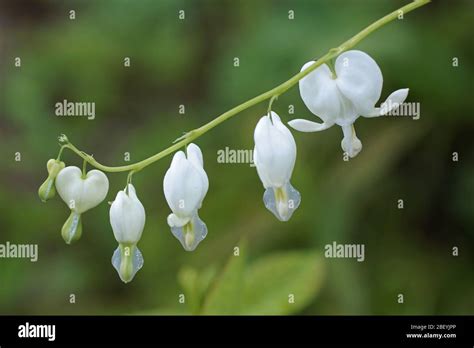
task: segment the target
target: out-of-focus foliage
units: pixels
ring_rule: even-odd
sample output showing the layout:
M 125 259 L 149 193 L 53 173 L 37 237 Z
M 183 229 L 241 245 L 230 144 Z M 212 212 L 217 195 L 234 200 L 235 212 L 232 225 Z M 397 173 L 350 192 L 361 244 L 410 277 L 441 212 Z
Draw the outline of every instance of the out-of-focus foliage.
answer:
M 278 315 L 296 313 L 305 307 L 317 293 L 320 288 L 323 272 L 321 256 L 316 253 L 294 252 L 277 253 L 258 259 L 250 265 L 245 264 L 245 255 L 232 256 L 225 269 L 213 285 L 205 299 L 202 314 L 269 314 Z
M 196 313 L 275 314 L 472 314 L 474 310 L 474 216 L 473 212 L 474 178 L 472 83 L 474 76 L 472 40 L 474 2 L 437 0 L 374 33 L 358 46 L 376 60 L 384 73 L 383 101 L 394 89 L 410 87 L 409 101 L 421 104 L 421 119 L 389 117 L 357 121 L 357 131 L 364 147 L 359 157 L 344 163 L 340 146 L 342 132 L 337 127 L 315 134 L 294 133 L 299 152 L 291 183 L 302 193 L 302 204 L 288 223 L 279 223 L 262 205 L 263 188 L 253 167 L 246 164 L 224 164 L 216 162 L 218 149 L 253 149 L 253 127 L 268 105 L 258 105 L 231 119 L 197 141 L 202 150 L 211 186 L 200 213 L 210 232 L 195 252 L 186 253 L 170 232 L 165 217 L 170 213 L 163 196 L 162 178 L 172 158 L 166 158 L 134 176 L 134 184 L 148 216 L 140 247 L 146 261 L 132 283 L 122 284 L 109 261 L 116 246 L 109 221 L 106 202 L 83 215 L 83 237 L 76 245 L 65 246 L 59 232 L 68 214 L 67 206 L 57 198 L 44 204 L 35 195 L 46 174 L 46 161 L 57 155 L 57 135 L 64 132 L 74 144 L 107 165 L 125 165 L 124 152 L 130 152 L 132 161 L 140 160 L 164 148 L 184 132 L 205 123 L 226 110 L 288 79 L 307 61 L 326 52 L 377 19 L 409 1 L 387 0 L 238 0 L 88 1 L 2 1 L 0 14 L 0 242 L 39 244 L 39 262 L 0 258 L 0 314 L 116 314 L 127 313 L 176 314 Z M 282 120 L 313 117 L 302 103 L 296 86 L 273 103 Z M 96 102 L 96 119 L 56 117 L 54 104 L 63 100 Z M 323 259 L 324 245 L 333 243 L 365 243 L 365 262 L 348 259 Z M 109 201 L 124 187 L 127 173 L 110 175 Z M 67 165 L 81 165 L 81 160 L 67 151 L 63 158 Z M 240 257 L 233 256 L 235 246 L 245 238 Z M 288 293 L 295 294 L 295 304 L 288 304 Z M 69 20 L 69 10 L 76 10 L 76 20 Z M 14 66 L 14 57 L 21 57 L 21 68 Z M 404 209 L 397 209 L 397 199 L 404 199 Z M 405 303 L 396 303 L 399 293 L 404 294 Z M 179 10 L 185 10 L 185 20 L 178 20 Z M 124 67 L 124 57 L 130 57 L 131 67 Z M 452 58 L 459 58 L 459 67 L 452 67 Z M 459 162 L 452 162 L 453 151 L 459 154 Z M 76 295 L 76 304 L 69 304 L 70 294 Z M 179 294 L 185 294 L 186 304 L 179 303 Z M 178 113 L 181 103 L 187 109 L 184 115 Z M 459 256 L 452 256 L 453 247 L 459 247 Z M 17 152 L 21 153 L 21 162 L 13 161 Z M 295 113 L 289 115 L 289 105 L 294 105 Z M 294 20 L 288 18 L 289 11 L 294 11 Z M 236 56 L 241 66 L 233 67 Z
M 242 310 L 243 314 L 271 314 L 276 315 L 297 313 L 306 307 L 316 295 L 321 286 L 324 272 L 321 253 L 293 251 L 291 252 L 270 254 L 269 256 L 263 257 L 250 266 L 245 275 L 244 286 L 244 302 Z
M 227 315 L 231 314 L 272 315 L 280 315 L 297 313 L 308 305 L 321 287 L 324 274 L 324 265 L 322 256 L 320 252 L 303 251 L 277 252 L 261 257 L 250 264 L 246 260 L 245 252 L 246 246 L 235 247 L 233 254 L 221 272 L 217 275 L 214 266 L 200 271 L 190 268 L 182 269 L 178 276 L 184 292 L 180 303 L 187 304 L 187 309 L 183 314 Z M 147 311 L 146 314 L 154 314 L 154 311 Z

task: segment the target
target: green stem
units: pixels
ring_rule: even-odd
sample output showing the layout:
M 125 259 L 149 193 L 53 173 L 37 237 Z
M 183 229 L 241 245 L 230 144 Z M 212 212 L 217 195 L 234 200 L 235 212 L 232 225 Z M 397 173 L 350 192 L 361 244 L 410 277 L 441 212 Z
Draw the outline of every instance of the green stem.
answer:
M 62 146 L 61 146 L 56 159 L 58 161 L 60 161 L 62 154 L 63 151 L 66 146 L 64 145 Z
M 277 98 L 278 100 L 278 96 L 280 95 L 275 95 L 271 97 L 268 107 L 267 112 L 267 113 L 270 117 L 271 110 L 272 112 L 272 107 L 273 103 Z
M 86 177 L 86 175 L 87 161 L 88 160 L 84 159 L 82 169 L 82 178 L 85 179 Z
M 401 13 L 404 15 L 430 2 L 430 0 L 415 0 L 412 2 L 402 7 L 379 19 L 339 46 L 331 49 L 306 70 L 300 72 L 276 87 L 253 98 L 225 112 L 211 121 L 196 129 L 189 131 L 181 137 L 175 140 L 174 144 L 158 153 L 141 161 L 129 165 L 121 166 L 107 166 L 99 163 L 91 156 L 86 154 L 78 149 L 72 144 L 68 142 L 64 147 L 68 148 L 96 168 L 106 172 L 111 172 L 138 171 L 178 150 L 230 118 L 251 107 L 264 101 L 280 95 L 284 93 L 299 82 L 303 78 L 318 67 L 357 45 L 361 41 L 373 32 L 390 22 L 398 18 Z

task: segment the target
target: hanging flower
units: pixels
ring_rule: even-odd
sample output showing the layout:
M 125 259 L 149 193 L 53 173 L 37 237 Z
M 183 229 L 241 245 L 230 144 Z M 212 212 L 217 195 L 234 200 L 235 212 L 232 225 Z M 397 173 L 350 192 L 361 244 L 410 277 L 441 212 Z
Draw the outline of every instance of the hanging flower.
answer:
M 209 184 L 207 176 L 203 168 L 203 157 L 200 148 L 194 144 L 189 144 L 186 149 L 187 157 L 183 151 L 176 152 L 172 160 L 171 165 L 165 175 L 163 184 L 165 197 L 169 206 L 173 213 L 168 216 L 167 221 L 173 234 L 181 243 L 185 250 L 190 251 L 194 250 L 197 246 L 207 235 L 207 229 L 206 224 L 198 217 L 198 211 L 207 192 Z
M 79 239 L 82 233 L 82 229 L 81 214 L 101 203 L 105 198 L 108 192 L 109 184 L 107 177 L 103 172 L 95 169 L 90 171 L 84 176 L 80 168 L 73 166 L 68 166 L 60 171 L 56 178 L 55 184 L 57 192 L 70 209 L 71 213 L 69 217 L 62 228 L 62 236 L 66 243 L 69 244 Z
M 143 257 L 137 245 L 141 237 L 145 222 L 145 210 L 142 204 L 137 197 L 135 189 L 133 185 L 129 184 L 126 189 L 118 192 L 116 198 L 110 208 L 110 221 L 115 238 L 119 244 L 112 257 L 112 264 L 117 271 L 122 281 L 126 283 L 131 281 L 135 275 L 142 267 L 144 262 Z
M 289 122 L 290 127 L 302 132 L 314 132 L 324 130 L 336 124 L 342 127 L 343 132 L 342 149 L 351 157 L 355 157 L 363 147 L 361 141 L 357 138 L 353 124 L 360 115 L 369 118 L 385 115 L 403 103 L 408 94 L 408 89 L 399 89 L 390 95 L 380 108 L 374 107 L 381 95 L 383 80 L 382 74 L 378 65 L 370 56 L 361 51 L 352 50 L 339 55 L 335 62 L 335 75 L 325 63 L 300 80 L 299 84 L 301 97 L 309 110 L 323 120 L 323 124 L 303 119 L 295 119 Z M 305 64 L 301 71 L 316 63 L 312 61 Z
M 65 168 L 65 163 L 61 161 L 54 159 L 50 159 L 47 163 L 48 178 L 45 181 L 40 187 L 38 191 L 38 194 L 41 200 L 41 201 L 45 202 L 50 199 L 54 197 L 56 193 L 55 184 L 55 180 L 58 174 L 61 170 Z
M 272 111 L 269 117 L 267 114 L 260 119 L 255 129 L 254 136 L 255 145 L 254 152 L 254 162 L 256 166 L 258 174 L 266 190 L 263 197 L 264 203 L 267 209 L 271 211 L 280 221 L 288 221 L 294 212 L 299 206 L 301 199 L 299 192 L 290 184 L 290 180 L 296 159 L 296 145 L 293 137 L 290 131 L 281 121 L 278 115 Z

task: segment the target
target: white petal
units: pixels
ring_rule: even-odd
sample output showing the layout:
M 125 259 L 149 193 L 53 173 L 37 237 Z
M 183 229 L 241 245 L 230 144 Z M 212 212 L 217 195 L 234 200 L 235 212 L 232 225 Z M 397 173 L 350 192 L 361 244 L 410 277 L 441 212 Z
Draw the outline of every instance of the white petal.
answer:
M 257 170 L 258 175 L 264 187 L 266 188 L 271 186 L 270 180 L 267 176 L 267 171 L 263 170 L 262 171 L 263 165 L 261 165 L 259 159 L 258 160 L 258 155 L 256 147 L 254 147 L 253 154 L 253 161 L 255 166 Z
M 166 173 L 163 182 L 165 197 L 173 213 L 180 217 L 187 217 L 192 216 L 195 211 L 199 208 L 206 193 L 208 185 L 207 177 L 201 166 L 198 167 L 185 158 L 184 153 L 180 150 L 174 157 L 170 167 Z
M 207 193 L 209 185 L 209 181 L 206 173 L 203 168 L 203 156 L 200 148 L 192 143 L 187 146 L 187 157 L 190 163 L 192 163 L 200 174 L 203 186 L 201 197 L 202 197 L 201 202 L 199 206 L 200 207 L 204 198 Z
M 87 172 L 85 180 L 83 180 L 83 195 L 84 195 L 82 207 L 78 208 L 78 212 L 82 213 L 88 210 L 93 208 L 102 202 L 105 198 L 108 192 L 109 184 L 107 176 L 102 172 L 95 169 Z
M 254 153 L 254 162 L 257 168 L 257 171 L 265 187 L 280 187 L 286 184 L 290 178 L 294 167 L 296 156 L 296 144 L 292 135 L 288 128 L 283 124 L 277 114 L 273 112 L 271 114 L 273 124 L 268 116 L 263 116 L 259 121 L 256 127 L 254 135 L 255 146 Z
M 190 223 L 185 226 L 175 227 L 171 227 L 172 234 L 180 241 L 183 247 L 187 251 L 191 251 L 195 250 L 199 243 L 206 237 L 208 232 L 206 224 L 201 220 L 197 213 L 191 218 Z
M 127 243 L 136 244 L 140 240 L 145 223 L 146 216 L 144 207 L 137 197 L 133 185 L 129 184 L 128 187 L 128 194 L 124 191 L 119 191 L 110 209 L 110 221 L 116 240 L 120 243 Z
M 297 131 L 306 132 L 315 132 L 324 130 L 329 128 L 335 123 L 329 122 L 319 123 L 311 121 L 304 119 L 294 119 L 288 122 L 289 127 L 290 126 Z
M 190 221 L 191 217 L 180 217 L 172 213 L 173 214 L 169 214 L 167 218 L 167 222 L 170 227 L 181 227 L 185 225 Z
M 199 166 L 203 167 L 203 156 L 201 151 L 199 147 L 193 143 L 192 143 L 188 145 L 186 150 L 187 152 L 187 159 L 193 163 L 197 166 Z
M 366 117 L 375 117 L 385 115 L 398 108 L 406 99 L 408 95 L 409 89 L 405 88 L 406 89 L 400 89 L 395 91 L 386 99 L 384 103 L 382 103 L 380 108 L 374 108 L 372 112 L 367 115 L 363 115 Z
M 144 261 L 143 256 L 138 247 L 134 245 L 131 250 L 127 251 L 132 254 L 127 257 L 122 249 L 124 246 L 119 246 L 115 251 L 112 257 L 112 265 L 117 271 L 122 281 L 126 283 L 132 281 L 138 271 L 143 267 Z M 125 274 L 122 273 L 125 271 Z M 126 268 L 130 267 L 130 269 Z
M 263 199 L 266 208 L 270 211 L 281 221 L 288 221 L 291 217 L 293 213 L 298 207 L 300 205 L 301 199 L 300 193 L 288 182 L 286 185 L 280 188 L 267 188 L 264 194 Z
M 60 171 L 55 182 L 57 191 L 63 200 L 70 208 L 78 213 L 82 213 L 93 208 L 102 202 L 105 198 L 108 192 L 109 184 L 107 177 L 104 173 L 98 170 L 92 170 L 87 173 L 84 179 L 82 177 L 82 172 L 78 167 L 70 166 Z
M 368 55 L 361 51 L 355 50 L 351 50 L 340 55 L 336 60 L 335 65 L 335 69 L 337 76 L 337 85 L 339 89 L 353 104 L 358 115 L 364 115 L 370 113 L 379 99 L 381 94 L 383 79 L 381 71 L 376 62 Z
M 72 201 L 75 207 L 76 206 L 81 204 L 80 199 L 83 197 L 79 197 L 81 191 L 83 186 L 81 177 L 83 172 L 77 167 L 73 166 L 69 166 L 60 171 L 55 181 L 56 188 L 58 193 L 65 203 L 70 206 Z
M 254 140 L 256 144 L 255 138 L 262 139 L 268 137 L 269 129 L 271 125 L 271 119 L 267 116 L 262 116 L 256 126 L 254 133 Z M 262 161 L 261 163 L 258 155 L 257 146 L 255 145 L 253 153 L 255 167 L 256 165 L 257 172 L 265 188 L 271 186 L 270 179 L 267 175 L 267 170 L 263 170 L 265 165 Z
M 307 108 L 314 114 L 322 119 L 326 123 L 334 122 L 335 118 L 354 118 L 354 113 L 349 107 L 345 106 L 345 102 L 341 97 L 341 93 L 338 88 L 336 82 L 332 77 L 332 73 L 327 65 L 323 64 L 299 81 L 300 94 L 303 101 Z M 303 71 L 315 63 L 314 60 L 305 64 L 301 70 Z
M 182 162 L 186 161 L 186 156 L 183 151 L 179 151 L 174 154 L 170 167 L 165 174 L 163 182 L 163 188 L 166 200 L 171 209 L 173 210 L 175 205 L 174 198 L 176 188 L 180 185 L 179 181 L 180 177 L 177 176 L 178 168 L 182 168 Z
M 272 124 L 274 128 L 279 131 L 279 133 L 283 138 L 285 141 L 293 145 L 294 145 L 294 150 L 296 153 L 296 144 L 293 137 L 291 132 L 282 122 L 279 116 L 275 112 L 271 111 L 271 116 Z
M 348 125 L 350 126 L 346 126 L 342 127 L 343 132 L 344 136 L 342 141 L 341 142 L 341 146 L 344 152 L 345 152 L 352 158 L 356 156 L 360 152 L 362 148 L 362 144 L 360 140 L 356 137 L 355 129 L 353 125 Z

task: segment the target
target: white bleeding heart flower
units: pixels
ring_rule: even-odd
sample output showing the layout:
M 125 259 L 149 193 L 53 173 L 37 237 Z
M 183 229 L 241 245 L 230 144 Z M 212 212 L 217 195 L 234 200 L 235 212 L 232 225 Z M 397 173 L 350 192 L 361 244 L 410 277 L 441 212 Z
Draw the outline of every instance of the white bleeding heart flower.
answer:
M 181 243 L 185 250 L 190 251 L 194 250 L 197 246 L 207 235 L 207 225 L 198 217 L 198 211 L 207 192 L 209 185 L 208 178 L 203 168 L 203 157 L 200 148 L 194 144 L 189 144 L 186 149 L 187 157 L 183 151 L 176 152 L 172 160 L 170 167 L 165 175 L 163 185 L 165 197 L 172 212 L 168 217 L 167 220 L 173 234 Z
M 321 65 L 299 81 L 300 93 L 304 103 L 311 112 L 323 120 L 323 124 L 303 119 L 295 119 L 289 122 L 290 127 L 302 132 L 312 132 L 325 130 L 335 124 L 341 126 L 343 131 L 342 149 L 351 157 L 355 157 L 363 147 L 361 141 L 357 138 L 353 124 L 360 115 L 369 118 L 385 115 L 397 108 L 403 103 L 408 94 L 408 89 L 400 89 L 390 94 L 386 101 L 379 108 L 374 106 L 381 96 L 383 81 L 381 70 L 375 61 L 364 52 L 356 50 L 350 50 L 338 56 L 335 62 L 335 76 L 326 64 Z M 316 62 L 312 61 L 305 64 L 300 71 L 303 71 Z
M 258 174 L 266 190 L 263 197 L 265 206 L 269 210 L 281 221 L 288 221 L 294 212 L 299 206 L 301 199 L 299 192 L 289 183 L 295 163 L 296 157 L 296 143 L 290 131 L 281 121 L 278 115 L 272 111 L 270 116 L 266 115 L 261 118 L 257 124 L 254 134 L 255 147 L 254 150 L 254 162 L 256 166 Z
M 109 184 L 107 176 L 102 172 L 96 169 L 89 171 L 84 177 L 80 168 L 73 166 L 68 166 L 60 171 L 56 178 L 55 183 L 57 192 L 70 209 L 71 213 L 69 217 L 63 226 L 62 231 L 62 236 L 66 243 L 69 244 L 79 239 L 82 233 L 82 229 L 81 214 L 101 203 L 105 198 L 108 192 Z
M 143 257 L 136 244 L 139 242 L 144 228 L 146 216 L 144 207 L 138 198 L 135 189 L 133 185 L 129 184 L 126 189 L 117 193 L 117 195 L 110 208 L 110 221 L 115 238 L 119 244 L 112 257 L 112 264 L 117 271 L 122 281 L 126 283 L 131 281 L 139 270 L 143 267 Z

